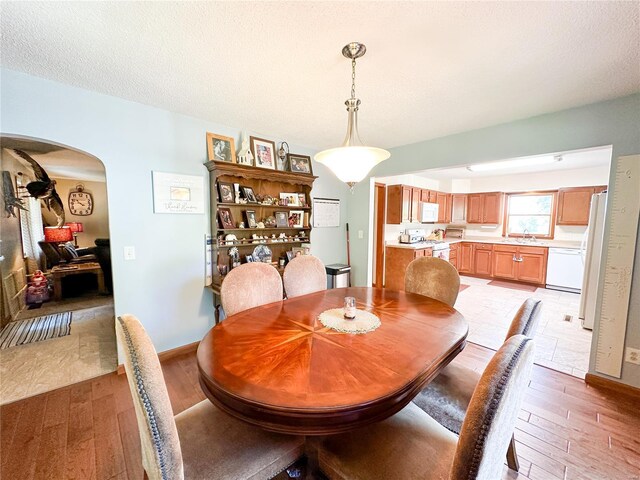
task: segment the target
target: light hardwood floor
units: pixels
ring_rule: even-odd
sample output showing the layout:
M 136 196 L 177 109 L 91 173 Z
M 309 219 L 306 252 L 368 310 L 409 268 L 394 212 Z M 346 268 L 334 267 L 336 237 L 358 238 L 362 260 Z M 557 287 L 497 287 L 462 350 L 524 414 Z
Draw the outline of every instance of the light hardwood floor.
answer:
M 0 449 L 1 465 L 0 478 L 25 480 L 35 478 L 64 479 L 143 479 L 140 450 L 135 416 L 125 376 L 113 373 L 0 407 Z M 538 480 L 571 479 L 640 479 L 640 412 L 637 399 L 586 386 L 582 380 L 535 365 L 515 433 L 521 468 L 519 475 L 505 469 L 503 479 Z M 163 367 L 174 412 L 178 413 L 205 398 L 198 384 L 195 354 L 187 354 L 164 362 Z M 456 360 L 480 372 L 495 352 L 469 343 Z

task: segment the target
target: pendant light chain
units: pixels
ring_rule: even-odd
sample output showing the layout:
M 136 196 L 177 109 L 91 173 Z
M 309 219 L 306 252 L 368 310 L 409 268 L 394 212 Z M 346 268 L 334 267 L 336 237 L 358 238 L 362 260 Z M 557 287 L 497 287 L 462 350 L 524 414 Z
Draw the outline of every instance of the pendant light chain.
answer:
M 353 99 L 357 98 L 355 96 L 355 77 L 356 75 L 355 70 L 356 66 L 356 62 L 355 58 L 353 59 L 352 60 L 352 81 L 351 98 Z

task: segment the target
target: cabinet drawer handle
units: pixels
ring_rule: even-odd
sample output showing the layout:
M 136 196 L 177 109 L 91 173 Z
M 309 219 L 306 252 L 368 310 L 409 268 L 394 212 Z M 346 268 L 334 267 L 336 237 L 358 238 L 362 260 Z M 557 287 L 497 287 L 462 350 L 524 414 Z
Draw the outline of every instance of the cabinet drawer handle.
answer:
M 523 262 L 523 258 L 521 257 L 515 260 L 517 262 Z

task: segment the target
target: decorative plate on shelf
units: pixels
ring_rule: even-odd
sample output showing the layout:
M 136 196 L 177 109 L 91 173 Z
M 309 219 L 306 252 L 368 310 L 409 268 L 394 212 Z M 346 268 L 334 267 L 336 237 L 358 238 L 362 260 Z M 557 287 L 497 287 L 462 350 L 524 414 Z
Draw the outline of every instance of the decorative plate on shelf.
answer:
M 259 261 L 265 263 L 271 263 L 272 253 L 268 246 L 264 245 L 258 245 L 253 252 L 253 257 Z

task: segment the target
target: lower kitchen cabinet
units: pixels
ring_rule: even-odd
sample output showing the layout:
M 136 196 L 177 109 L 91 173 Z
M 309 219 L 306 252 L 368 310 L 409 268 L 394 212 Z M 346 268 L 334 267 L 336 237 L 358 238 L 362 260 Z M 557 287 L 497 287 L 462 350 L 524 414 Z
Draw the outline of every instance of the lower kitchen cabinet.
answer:
M 475 273 L 473 255 L 473 244 L 464 242 L 459 244 L 458 253 L 458 271 L 461 273 Z
M 483 244 L 479 243 L 473 245 L 474 272 L 476 275 L 487 276 L 491 276 L 492 272 L 492 244 Z
M 543 247 L 514 246 L 508 245 L 494 245 L 493 250 L 493 277 L 538 284 L 544 284 L 546 279 L 546 270 L 548 249 Z
M 458 269 L 458 251 L 459 245 L 458 243 L 457 243 L 450 244 L 449 262 L 457 269 Z
M 404 290 L 405 282 L 405 274 L 408 266 L 414 259 L 426 256 L 432 256 L 432 248 L 417 249 L 405 248 L 400 248 L 387 246 L 385 249 L 385 278 L 384 287 L 394 290 Z

